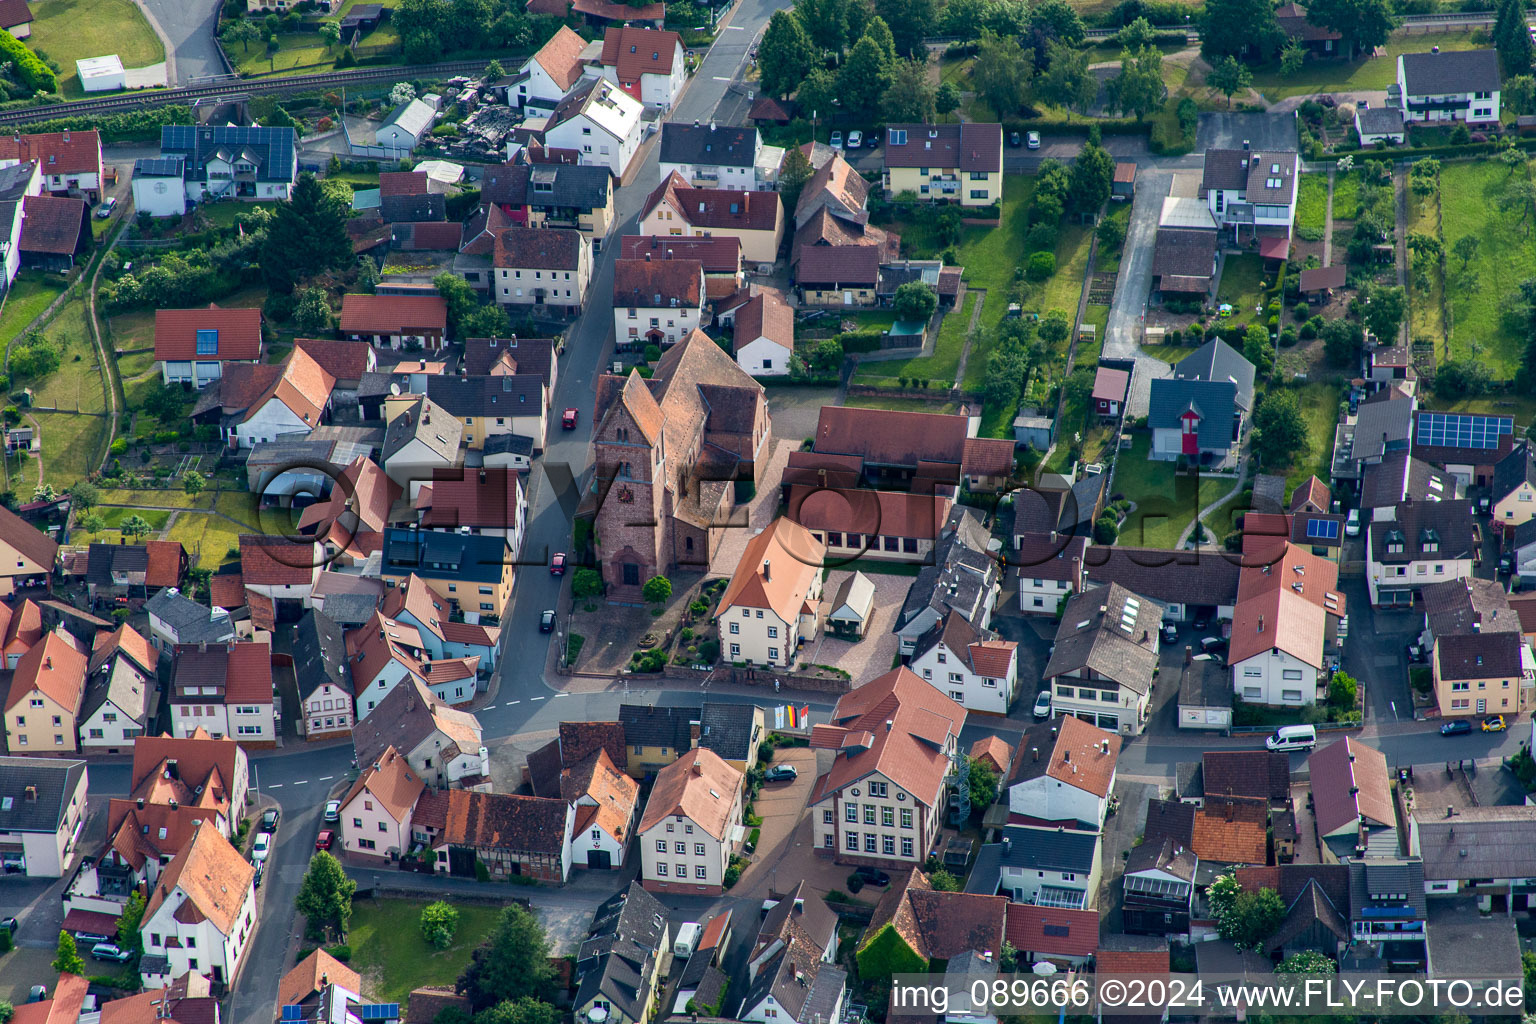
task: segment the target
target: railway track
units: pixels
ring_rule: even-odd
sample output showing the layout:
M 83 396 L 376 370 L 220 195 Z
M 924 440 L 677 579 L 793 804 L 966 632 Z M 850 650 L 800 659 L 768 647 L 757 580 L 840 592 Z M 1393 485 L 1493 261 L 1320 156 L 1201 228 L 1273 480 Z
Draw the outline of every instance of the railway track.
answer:
M 69 116 L 120 113 L 152 106 L 175 104 L 193 104 L 204 100 L 309 91 L 315 88 L 333 88 L 356 83 L 436 77 L 479 72 L 487 65 L 488 59 L 469 61 L 452 61 L 429 65 L 372 67 L 294 76 L 250 79 L 233 78 L 209 84 L 120 94 L 111 97 L 16 108 L 0 112 L 0 124 L 18 124 Z

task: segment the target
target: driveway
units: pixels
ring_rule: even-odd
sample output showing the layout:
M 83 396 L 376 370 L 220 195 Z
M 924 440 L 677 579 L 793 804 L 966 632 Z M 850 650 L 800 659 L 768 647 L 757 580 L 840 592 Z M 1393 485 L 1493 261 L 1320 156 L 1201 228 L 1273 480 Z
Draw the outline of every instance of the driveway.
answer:
M 1131 216 L 1123 249 L 1122 260 L 1111 305 L 1103 350 L 1103 358 L 1133 359 L 1137 364 L 1127 405 L 1128 414 L 1133 417 L 1146 415 L 1149 404 L 1150 380 L 1171 375 L 1170 365 L 1143 352 L 1140 341 L 1151 284 L 1156 235 L 1163 202 L 1171 190 L 1174 171 L 1167 169 L 1143 165 L 1138 172 Z
M 223 61 L 215 37 L 219 0 L 138 0 L 148 20 L 167 47 L 167 76 L 171 85 L 188 85 L 198 78 L 228 74 L 232 71 Z
M 1255 150 L 1295 150 L 1299 142 L 1295 114 L 1245 113 L 1229 113 L 1218 112 L 1199 115 L 1196 151 L 1201 152 L 1210 149 L 1241 149 L 1245 140 Z

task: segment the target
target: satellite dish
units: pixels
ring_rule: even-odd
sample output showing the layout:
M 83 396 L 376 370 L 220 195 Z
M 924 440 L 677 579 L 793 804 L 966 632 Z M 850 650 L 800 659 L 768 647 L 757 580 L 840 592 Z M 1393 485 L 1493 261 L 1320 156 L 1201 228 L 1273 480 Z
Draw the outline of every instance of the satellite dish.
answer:
M 1036 975 L 1046 977 L 1056 974 L 1058 970 L 1056 966 L 1048 962 L 1041 961 L 1032 965 L 1032 972 Z
M 587 1017 L 591 1024 L 602 1024 L 607 1020 L 608 1014 L 607 1009 L 601 1006 L 593 1006 L 588 1010 Z

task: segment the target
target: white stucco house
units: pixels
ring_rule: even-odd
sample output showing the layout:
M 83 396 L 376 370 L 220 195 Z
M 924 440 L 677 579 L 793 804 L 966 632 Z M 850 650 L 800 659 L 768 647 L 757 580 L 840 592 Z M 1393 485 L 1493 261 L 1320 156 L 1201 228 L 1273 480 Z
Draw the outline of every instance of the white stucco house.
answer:
M 640 26 L 608 26 L 603 39 L 601 53 L 596 66 L 602 79 L 616 85 L 648 108 L 665 111 L 675 103 L 687 79 L 683 41 L 676 32 Z
M 615 328 L 615 342 L 617 346 L 642 348 L 651 344 L 666 348 L 682 340 L 701 325 L 706 297 L 706 285 L 701 260 L 673 259 L 651 260 L 648 255 L 645 259 L 620 259 L 615 262 L 611 299 Z
M 139 969 L 148 987 L 164 987 L 188 972 L 205 974 L 218 984 L 233 985 L 240 974 L 256 924 L 254 877 L 256 867 L 241 856 L 212 824 L 206 822 L 196 827 L 188 844 L 165 869 L 149 895 L 140 928 L 143 950 Z
M 0 869 L 7 873 L 37 878 L 62 878 L 85 823 L 87 798 L 87 766 L 85 761 L 59 758 L 0 756 Z
M 607 166 L 615 178 L 622 179 L 641 142 L 643 104 L 607 81 L 588 79 L 583 81 L 555 107 L 544 130 L 546 147 L 576 150 L 583 165 Z
M 1114 781 L 1122 738 L 1069 715 L 1030 727 L 1020 738 L 1013 772 L 1005 782 L 1010 824 L 1061 826 L 1095 831 L 1102 827 Z
M 1403 100 L 1404 119 L 1409 122 L 1460 121 L 1470 124 L 1497 123 L 1500 119 L 1500 93 L 1501 79 L 1497 52 L 1492 49 L 1401 54 L 1397 58 L 1397 81 Z
M 788 376 L 794 351 L 794 311 L 777 293 L 766 290 L 748 300 L 734 312 L 732 351 L 739 366 L 752 376 Z
M 757 127 L 720 125 L 712 121 L 704 125 L 673 122 L 663 123 L 659 157 L 659 170 L 662 181 L 675 171 L 694 187 L 746 190 L 750 191 L 769 186 L 758 179 L 757 164 L 762 147 Z
M 1018 691 L 1017 664 L 1017 643 L 1001 639 L 997 634 L 976 627 L 957 611 L 951 610 L 940 623 L 919 639 L 909 664 L 910 669 L 970 711 L 1005 715 Z
M 1287 542 L 1280 557 L 1271 563 L 1243 568 L 1228 653 L 1235 695 L 1248 702 L 1270 705 L 1305 706 L 1317 702 L 1318 688 L 1339 660 L 1338 627 L 1345 614 L 1345 600 L 1337 585 L 1337 563 Z
M 1294 151 L 1263 151 L 1244 149 L 1210 149 L 1205 152 L 1201 189 L 1211 215 L 1221 231 L 1229 231 L 1233 240 L 1240 242 L 1246 237 L 1289 239 L 1294 219 L 1298 192 L 1299 154 Z
M 425 784 L 411 768 L 403 755 L 392 746 L 388 746 L 374 761 L 364 766 L 357 780 L 342 799 L 339 828 L 342 849 L 348 853 L 383 856 L 409 851 L 412 839 L 412 817 L 416 802 L 425 789 Z

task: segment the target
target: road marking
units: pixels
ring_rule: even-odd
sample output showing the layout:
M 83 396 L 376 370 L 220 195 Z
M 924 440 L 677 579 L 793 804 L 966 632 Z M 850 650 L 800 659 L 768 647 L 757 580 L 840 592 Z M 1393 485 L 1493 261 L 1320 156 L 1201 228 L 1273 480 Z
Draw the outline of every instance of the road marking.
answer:
M 319 777 L 318 781 L 329 781 L 333 780 L 334 776 L 327 776 L 323 777 Z
M 488 705 L 482 710 L 491 710 L 495 709 L 498 705 Z
M 272 784 L 267 788 L 282 788 L 283 784 Z
M 309 780 L 296 780 L 295 785 L 301 785 L 308 784 Z
M 557 698 L 562 697 L 568 697 L 570 694 L 567 692 L 559 692 L 553 696 Z
M 546 698 L 542 696 L 537 696 L 529 699 L 532 701 L 540 701 Z
M 739 31 L 746 30 L 741 26 L 727 26 L 725 30 L 735 30 Z
M 734 81 L 733 77 L 727 76 L 713 76 L 713 80 L 717 81 L 726 82 Z

